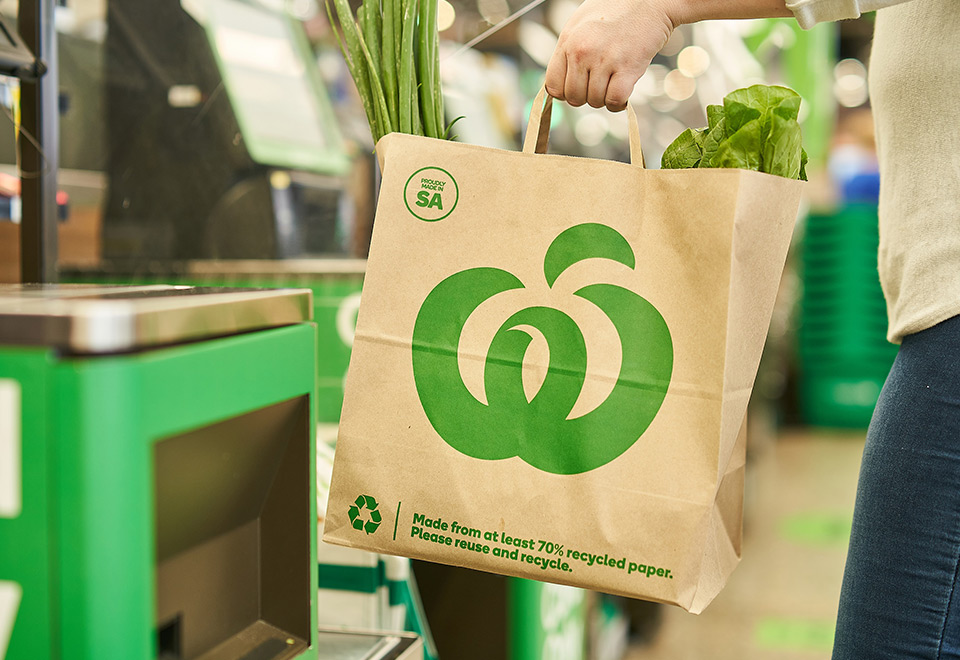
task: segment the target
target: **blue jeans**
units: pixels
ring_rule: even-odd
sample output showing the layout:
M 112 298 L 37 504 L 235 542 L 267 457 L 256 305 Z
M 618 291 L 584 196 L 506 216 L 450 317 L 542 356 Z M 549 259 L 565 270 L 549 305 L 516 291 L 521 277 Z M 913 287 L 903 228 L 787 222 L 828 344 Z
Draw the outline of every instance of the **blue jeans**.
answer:
M 957 587 L 960 564 L 960 315 L 929 329 L 905 338 L 880 397 L 868 433 L 861 467 L 850 546 L 842 586 L 833 660 L 891 660 L 960 658 L 960 591 Z

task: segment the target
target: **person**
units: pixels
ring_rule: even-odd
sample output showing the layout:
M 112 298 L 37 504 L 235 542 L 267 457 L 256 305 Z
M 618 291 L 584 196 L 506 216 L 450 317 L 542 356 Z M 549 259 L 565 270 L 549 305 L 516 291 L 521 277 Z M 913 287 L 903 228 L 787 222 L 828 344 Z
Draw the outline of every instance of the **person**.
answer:
M 572 104 L 623 110 L 635 83 L 677 26 L 706 19 L 795 16 L 802 27 L 857 16 L 863 11 L 877 10 L 869 77 L 880 168 L 880 223 L 879 274 L 888 306 L 888 339 L 901 345 L 869 426 L 859 478 L 852 531 L 842 586 L 833 653 L 834 660 L 886 660 L 960 658 L 960 415 L 960 5 L 954 0 L 626 0 L 585 0 L 563 28 L 545 76 L 548 94 Z

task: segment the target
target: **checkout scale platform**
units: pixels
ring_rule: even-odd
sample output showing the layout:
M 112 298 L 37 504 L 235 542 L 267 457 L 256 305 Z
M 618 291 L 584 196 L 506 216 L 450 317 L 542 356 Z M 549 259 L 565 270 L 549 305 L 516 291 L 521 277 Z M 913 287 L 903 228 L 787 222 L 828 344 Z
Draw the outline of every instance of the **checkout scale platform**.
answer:
M 159 285 L 132 286 L 0 286 L 0 660 L 293 660 L 421 657 L 422 644 L 414 634 L 368 635 L 317 630 L 315 392 L 316 336 L 309 289 L 261 290 Z

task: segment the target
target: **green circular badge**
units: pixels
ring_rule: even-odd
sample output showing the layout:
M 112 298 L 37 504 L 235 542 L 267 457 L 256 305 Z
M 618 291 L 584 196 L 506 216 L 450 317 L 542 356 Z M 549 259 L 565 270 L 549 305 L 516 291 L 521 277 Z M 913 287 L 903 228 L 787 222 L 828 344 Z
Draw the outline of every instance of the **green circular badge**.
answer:
M 406 182 L 404 190 L 404 199 L 407 209 L 418 219 L 429 222 L 439 221 L 447 217 L 455 208 L 459 198 L 459 191 L 457 183 L 451 174 L 445 170 L 437 167 L 424 167 L 413 173 Z

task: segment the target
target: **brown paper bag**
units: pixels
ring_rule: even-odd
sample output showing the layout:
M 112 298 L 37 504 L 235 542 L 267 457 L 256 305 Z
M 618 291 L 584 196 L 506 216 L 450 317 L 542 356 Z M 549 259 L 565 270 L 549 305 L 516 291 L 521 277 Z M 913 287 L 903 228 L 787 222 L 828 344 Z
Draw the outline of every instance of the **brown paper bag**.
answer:
M 383 178 L 342 414 L 324 536 L 326 542 L 674 604 L 698 613 L 715 597 L 740 559 L 746 411 L 799 204 L 801 182 L 750 171 L 709 169 L 659 171 L 643 169 L 636 120 L 629 110 L 632 164 L 543 154 L 548 123 L 540 92 L 522 154 L 400 134 L 386 135 L 377 146 Z

